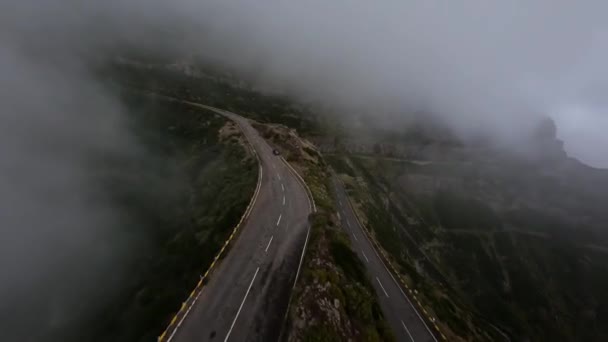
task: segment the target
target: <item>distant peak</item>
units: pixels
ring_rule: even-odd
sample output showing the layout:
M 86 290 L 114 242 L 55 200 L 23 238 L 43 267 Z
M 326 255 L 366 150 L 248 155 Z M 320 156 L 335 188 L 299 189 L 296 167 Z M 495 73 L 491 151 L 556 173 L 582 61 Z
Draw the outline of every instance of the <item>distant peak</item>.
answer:
M 557 140 L 557 127 L 553 119 L 547 116 L 543 116 L 537 125 L 533 133 L 533 137 L 539 140 L 544 141 Z

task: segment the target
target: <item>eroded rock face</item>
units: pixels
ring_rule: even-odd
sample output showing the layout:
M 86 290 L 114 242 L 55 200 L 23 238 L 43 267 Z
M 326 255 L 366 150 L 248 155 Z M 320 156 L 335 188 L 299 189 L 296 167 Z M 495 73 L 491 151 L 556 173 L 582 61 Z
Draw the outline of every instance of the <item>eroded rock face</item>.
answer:
M 553 164 L 567 160 L 567 155 L 564 148 L 564 142 L 557 138 L 558 128 L 553 120 L 549 116 L 536 115 L 536 122 L 532 118 L 528 125 L 529 132 L 515 141 L 499 143 L 490 137 L 479 137 L 475 139 L 459 141 L 450 135 L 440 136 L 445 132 L 440 130 L 425 130 L 417 131 L 415 127 L 395 138 L 382 138 L 366 136 L 350 136 L 337 139 L 322 137 L 311 138 L 323 153 L 344 153 L 371 155 L 415 161 L 439 162 L 444 161 L 463 161 L 476 160 L 485 162 L 497 159 L 523 160 L 529 162 L 536 162 Z
M 544 117 L 539 123 L 536 128 L 534 132 L 534 138 L 539 139 L 537 140 L 543 141 L 556 140 L 557 136 L 557 127 L 554 121 L 549 117 Z
M 298 136 L 297 131 L 280 124 L 261 124 L 256 122 L 252 124 L 262 135 L 266 139 L 270 142 L 273 147 L 281 151 L 281 154 L 284 155 L 287 160 L 298 160 L 310 162 L 317 165 L 320 154 L 316 146 L 308 140 Z
M 567 159 L 567 155 L 564 149 L 564 144 L 562 140 L 557 139 L 557 127 L 553 119 L 546 116 L 541 119 L 532 133 L 532 137 L 530 138 L 528 150 L 530 156 L 535 160 L 542 162 L 554 162 Z

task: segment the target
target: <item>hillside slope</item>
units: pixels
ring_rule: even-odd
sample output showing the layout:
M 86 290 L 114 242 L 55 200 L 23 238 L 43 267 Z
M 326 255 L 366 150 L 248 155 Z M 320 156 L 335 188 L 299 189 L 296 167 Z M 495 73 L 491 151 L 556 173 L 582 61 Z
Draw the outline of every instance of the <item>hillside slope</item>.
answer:
M 503 340 L 506 333 L 516 340 L 551 341 L 601 341 L 608 338 L 608 330 L 601 323 L 608 318 L 608 297 L 603 289 L 608 285 L 608 233 L 605 228 L 608 217 L 603 205 L 608 199 L 608 172 L 590 168 L 558 153 L 539 159 L 524 159 L 499 152 L 492 154 L 481 153 L 477 150 L 458 147 L 459 154 L 434 155 L 425 160 L 422 153 L 417 159 L 386 157 L 377 154 L 357 155 L 346 153 L 333 154 L 327 158 L 341 175 L 371 232 L 400 268 L 403 275 L 420 293 L 429 310 L 435 312 L 443 327 L 454 339 Z

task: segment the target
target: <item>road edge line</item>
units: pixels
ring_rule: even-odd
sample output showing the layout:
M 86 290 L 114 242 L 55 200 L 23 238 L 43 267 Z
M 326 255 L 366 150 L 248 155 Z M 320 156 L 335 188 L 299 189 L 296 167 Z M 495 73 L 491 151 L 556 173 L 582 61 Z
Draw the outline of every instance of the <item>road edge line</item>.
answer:
M 300 182 L 306 191 L 309 198 L 309 207 L 312 211 L 313 214 L 317 212 L 316 206 L 312 192 L 304 180 L 294 168 L 281 156 L 281 159 L 288 167 L 292 173 L 296 175 L 296 177 Z M 308 239 L 310 233 L 311 227 L 309 222 L 308 227 L 307 234 L 304 246 L 302 252 L 299 264 L 294 283 L 292 291 L 295 287 L 300 272 L 306 250 Z M 291 295 L 290 300 L 291 302 Z
M 293 293 L 297 283 L 303 262 L 304 257 L 306 253 L 309 238 L 311 229 L 311 225 L 309 221 L 308 228 L 306 237 L 295 278 L 293 286 L 289 297 L 285 315 L 279 336 L 278 341 L 281 341 L 284 333 L 287 320 L 289 316 L 289 313 L 293 297 Z M 294 168 L 281 156 L 281 160 L 296 177 L 298 181 L 304 188 L 307 193 L 307 195 L 309 202 L 309 207 L 312 211 L 313 214 L 317 212 L 316 206 L 312 192 L 304 180 Z
M 380 249 L 374 240 L 370 237 L 368 232 L 364 225 L 362 224 L 358 214 L 353 205 L 352 201 L 346 192 L 346 188 L 345 188 L 343 183 L 336 174 L 334 174 L 335 178 L 341 185 L 345 191 L 347 200 L 350 207 L 354 214 L 356 220 L 360 227 L 363 232 L 363 234 L 373 247 L 374 251 L 393 280 L 400 290 L 403 295 L 407 300 L 423 323 L 428 332 L 429 332 L 435 341 L 438 342 L 436 337 L 420 314 L 419 309 L 415 307 L 411 301 L 404 292 L 402 288 L 403 285 L 398 282 L 395 278 L 392 271 L 386 266 L 387 262 L 394 270 L 394 267 L 387 258 L 385 264 L 385 258 L 382 257 L 378 251 Z M 439 330 L 436 324 L 433 324 L 433 326 L 437 332 L 442 338 L 443 340 L 447 341 L 447 339 L 443 333 Z M 430 317 L 427 318 L 432 322 Z M 422 308 L 422 305 L 418 305 Z M 397 272 L 397 276 L 399 276 Z
M 304 180 L 291 164 L 281 156 L 281 160 L 285 163 L 290 170 L 296 177 L 303 186 L 305 189 L 309 198 L 309 205 L 313 206 L 311 208 L 313 213 L 317 211 L 316 206 L 314 199 L 314 198 L 310 189 Z
M 252 210 L 258 197 L 262 179 L 263 171 L 262 163 L 253 145 L 249 140 L 243 129 L 239 123 L 228 116 L 221 113 L 215 108 L 200 104 L 185 102 L 196 107 L 202 107 L 223 116 L 238 126 L 248 144 L 258 163 L 258 178 L 256 188 L 245 211 L 220 250 L 213 260 L 209 267 L 201 277 L 199 281 L 186 300 L 182 304 L 180 308 L 174 315 L 168 326 L 157 338 L 157 342 L 170 342 L 179 328 L 202 293 L 203 285 L 204 280 L 208 277 L 212 270 L 230 242 L 231 242 L 239 228 L 248 217 Z M 175 325 L 177 319 L 181 314 L 181 317 Z M 167 338 L 165 339 L 170 330 L 171 332 Z M 187 307 L 185 313 L 183 308 Z M 189 305 L 185 304 L 189 302 Z

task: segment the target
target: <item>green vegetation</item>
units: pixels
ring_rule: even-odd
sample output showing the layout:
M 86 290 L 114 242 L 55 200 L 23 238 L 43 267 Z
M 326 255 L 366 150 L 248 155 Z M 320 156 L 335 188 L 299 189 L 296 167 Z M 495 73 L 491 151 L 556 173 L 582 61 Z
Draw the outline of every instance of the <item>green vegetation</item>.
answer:
M 343 175 L 348 191 L 368 225 L 373 236 L 388 253 L 410 285 L 417 289 L 422 303 L 436 316 L 449 340 L 505 340 L 495 327 L 510 335 L 512 340 L 558 341 L 602 341 L 608 339 L 608 330 L 600 323 L 608 317 L 608 297 L 601 288 L 608 282 L 608 254 L 587 248 L 589 244 L 605 245 L 606 237 L 600 228 L 604 213 L 596 209 L 595 202 L 574 202 L 572 198 L 600 196 L 592 188 L 580 183 L 577 189 L 570 184 L 581 178 L 575 177 L 566 182 L 530 165 L 515 165 L 510 161 L 501 164 L 468 163 L 416 164 L 366 156 L 335 155 L 328 159 L 334 169 Z
M 390 341 L 395 340 L 380 310 L 372 287 L 366 275 L 364 266 L 351 248 L 348 238 L 339 226 L 335 215 L 336 209 L 334 200 L 330 193 L 330 177 L 325 163 L 318 152 L 305 146 L 301 151 L 290 151 L 286 157 L 300 172 L 311 191 L 318 210 L 310 216 L 311 232 L 302 268 L 302 272 L 293 294 L 289 316 L 289 324 L 288 341 L 331 341 L 351 339 L 365 341 Z M 286 142 L 278 133 L 274 134 L 264 131 L 264 127 L 257 125 L 258 129 L 268 136 L 272 143 L 279 145 Z
M 355 253 L 353 252 L 348 243 L 346 243 L 341 239 L 337 238 L 330 242 L 330 249 L 331 255 L 335 261 L 337 266 L 343 270 L 348 278 L 353 279 L 360 283 L 366 283 L 365 270 L 361 262 Z
M 268 123 L 280 123 L 296 129 L 301 133 L 311 133 L 319 130 L 319 126 L 315 117 L 303 106 L 295 104 L 288 97 L 279 95 L 262 94 L 244 81 L 235 79 L 230 73 L 221 73 L 209 67 L 199 66 L 196 73 L 188 74 L 168 64 L 144 64 L 116 63 L 99 71 L 107 78 L 119 84 L 144 91 L 148 91 L 193 102 L 197 102 L 235 112 L 258 121 Z
M 128 267 L 128 277 L 117 297 L 108 301 L 106 308 L 100 315 L 91 319 L 91 335 L 82 338 L 88 341 L 151 341 L 158 336 L 193 288 L 241 217 L 254 191 L 257 177 L 256 161 L 238 141 L 237 137 L 219 137 L 219 130 L 230 123 L 221 116 L 185 105 L 126 92 L 122 97 L 129 111 L 130 123 L 142 149 L 135 158 L 126 160 L 106 160 L 99 166 L 100 180 L 109 190 L 113 201 L 123 210 L 133 224 L 126 228 L 134 238 L 131 263 Z
M 137 298 L 146 297 L 146 306 L 140 309 L 141 304 L 126 296 L 117 319 L 102 328 L 107 332 L 99 340 L 144 340 L 157 334 L 159 330 L 149 329 L 142 335 L 145 326 L 162 328 L 198 279 L 198 275 L 208 265 L 207 256 L 214 255 L 233 217 L 230 211 L 238 212 L 245 203 L 232 196 L 243 197 L 251 193 L 241 188 L 256 176 L 252 159 L 238 155 L 237 141 L 227 136 L 221 143 L 208 132 L 217 131 L 223 124 L 215 121 L 224 119 L 212 115 L 205 132 L 195 132 L 188 128 L 199 127 L 190 116 L 201 113 L 185 105 L 163 101 L 173 112 L 173 116 L 158 115 L 158 131 L 170 135 L 171 139 L 151 136 L 143 130 L 141 136 L 170 158 L 169 164 L 189 175 L 190 182 L 181 188 L 183 194 L 192 194 L 194 187 L 203 193 L 201 199 L 213 203 L 208 210 L 193 212 L 179 212 L 193 227 L 186 233 L 158 236 L 159 260 L 165 260 L 164 253 L 171 253 L 173 262 L 183 263 L 184 267 L 168 268 L 169 263 L 150 268 L 156 272 L 154 279 L 182 279 L 163 281 L 151 290 L 146 271 L 134 287 Z M 311 145 L 296 143 L 292 146 L 299 146 L 299 151 L 284 152 L 285 158 L 303 167 L 302 173 L 314 197 L 319 212 L 311 216 L 311 234 L 300 280 L 294 294 L 292 307 L 303 306 L 308 309 L 337 311 L 342 319 L 338 323 L 328 318 L 320 322 L 316 319 L 297 333 L 300 338 L 311 341 L 335 341 L 337 336 L 355 336 L 358 340 L 375 341 L 394 340 L 380 310 L 362 264 L 351 250 L 349 241 L 336 226 L 334 203 L 329 191 L 329 180 L 324 163 L 318 151 Z M 159 94 L 230 110 L 264 123 L 279 123 L 296 129 L 301 133 L 313 134 L 318 131 L 317 121 L 304 107 L 296 105 L 283 96 L 262 95 L 243 83 L 234 81 L 230 75 L 213 73 L 187 77 L 182 71 L 159 65 L 136 65 L 119 63 L 100 71 L 113 84 L 141 93 Z M 317 294 L 305 291 L 307 286 L 317 286 L 330 284 L 321 292 L 327 302 L 318 302 Z M 266 138 L 278 144 L 285 143 L 286 131 L 279 133 L 269 130 Z M 145 323 L 126 326 L 127 321 L 137 319 L 144 309 L 150 316 Z M 150 98 L 141 97 L 132 107 L 141 109 Z M 168 203 L 157 203 L 159 212 L 167 214 Z M 213 226 L 218 231 L 213 234 L 209 228 L 199 229 L 199 225 Z M 208 162 L 196 167 L 198 156 Z M 227 179 L 239 173 L 247 177 L 240 179 Z M 214 179 L 213 184 L 202 185 L 203 179 Z M 230 184 L 222 191 L 216 188 L 221 184 Z M 322 264 L 315 266 L 313 260 L 323 260 Z M 202 255 L 193 256 L 195 249 Z M 206 170 L 196 175 L 196 169 Z M 147 117 L 144 122 L 154 125 Z M 166 246 L 159 242 L 172 241 Z M 216 180 L 225 176 L 225 182 Z M 227 204 L 231 201 L 238 205 Z
M 154 165 L 137 166 L 133 174 L 141 173 L 141 168 L 151 168 L 158 184 L 170 183 L 160 191 L 146 184 L 136 184 L 136 192 L 145 189 L 151 193 L 150 207 L 133 216 L 136 223 L 144 222 L 153 239 L 140 254 L 147 256 L 133 264 L 132 284 L 98 322 L 98 340 L 128 341 L 152 339 L 159 333 L 198 280 L 198 275 L 205 269 L 244 208 L 253 188 L 257 169 L 253 157 L 244 155 L 238 137 L 225 136 L 218 141 L 217 131 L 227 123 L 223 118 L 175 102 L 155 100 L 150 97 L 132 94 L 156 94 L 218 107 L 239 113 L 263 123 L 279 123 L 298 130 L 302 134 L 316 134 L 320 131 L 317 119 L 303 106 L 296 105 L 284 96 L 262 95 L 243 82 L 235 81 L 230 74 L 207 71 L 186 75 L 183 71 L 158 61 L 149 64 L 117 63 L 99 70 L 112 86 L 119 85 L 128 95 L 126 99 L 134 114 L 133 126 L 142 142 L 157 155 Z M 319 153 L 312 145 L 295 142 L 297 150 L 284 153 L 285 158 L 302 167 L 301 172 L 312 192 L 319 211 L 311 217 L 311 234 L 302 273 L 293 297 L 291 321 L 299 319 L 295 314 L 298 309 L 310 310 L 313 314 L 300 331 L 291 330 L 290 334 L 306 341 L 336 341 L 347 336 L 366 341 L 389 341 L 394 340 L 380 310 L 362 264 L 351 250 L 349 241 L 336 225 L 334 202 L 329 190 L 329 179 L 325 165 Z M 269 130 L 266 138 L 278 144 L 285 144 L 286 132 L 279 133 Z M 135 213 L 140 199 L 126 196 L 126 212 Z M 311 286 L 323 286 L 321 291 L 310 291 Z M 334 311 L 341 317 L 338 321 L 332 320 Z
M 440 190 L 435 193 L 433 198 L 434 202 L 433 204 L 439 219 L 439 224 L 446 229 L 470 229 L 479 230 L 500 228 L 501 222 L 499 218 L 490 207 L 477 200 L 465 197 L 454 192 L 444 190 Z
M 397 133 L 377 131 L 389 144 L 374 143 L 360 157 L 336 154 L 325 158 L 343 176 L 348 193 L 372 237 L 384 248 L 390 259 L 450 340 L 503 340 L 503 331 L 513 340 L 564 341 L 608 341 L 608 329 L 601 323 L 608 320 L 607 212 L 605 208 L 608 179 L 605 173 L 567 161 L 546 167 L 500 155 L 472 155 L 445 130 L 413 126 Z M 97 340 L 129 341 L 150 340 L 158 334 L 196 282 L 245 207 L 255 184 L 255 161 L 245 153 L 237 135 L 227 135 L 219 140 L 217 131 L 227 123 L 223 118 L 172 102 L 160 102 L 131 94 L 125 98 L 131 109 L 133 130 L 153 158 L 106 160 L 99 166 L 101 183 L 112 190 L 112 199 L 121 205 L 134 224 L 130 228 L 134 239 L 144 240 L 134 250 L 130 279 L 116 301 L 111 301 L 103 315 L 90 319 L 97 332 Z M 298 130 L 300 134 L 333 137 L 336 151 L 347 151 L 354 139 L 347 138 L 340 122 L 321 128 L 318 118 L 284 96 L 262 95 L 229 74 L 200 69 L 186 75 L 180 68 L 157 62 L 148 64 L 116 63 L 100 71 L 113 85 L 215 106 L 242 114 L 261 122 L 257 127 L 305 177 L 319 210 L 311 216 L 311 233 L 300 279 L 294 291 L 289 319 L 289 340 L 320 341 L 348 340 L 385 341 L 393 338 L 380 311 L 364 269 L 338 225 L 325 162 L 313 146 L 293 137 L 286 128 L 264 123 L 279 123 Z M 429 161 L 398 159 L 391 143 L 411 144 L 406 151 L 415 160 L 429 153 Z

